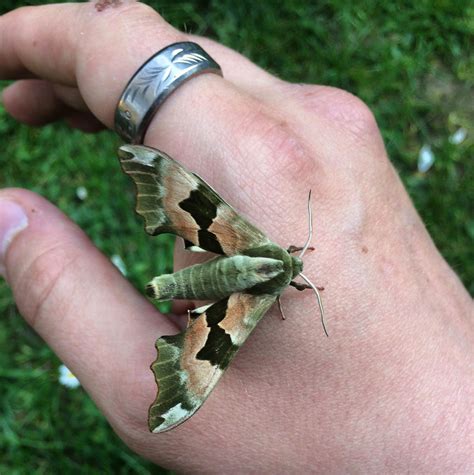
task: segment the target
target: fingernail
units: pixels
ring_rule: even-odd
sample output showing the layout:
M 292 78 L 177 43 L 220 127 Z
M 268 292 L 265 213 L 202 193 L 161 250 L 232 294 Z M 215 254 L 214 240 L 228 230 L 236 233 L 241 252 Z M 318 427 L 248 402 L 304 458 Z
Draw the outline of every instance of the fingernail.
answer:
M 4 260 L 9 246 L 17 235 L 28 226 L 28 219 L 26 214 L 21 206 L 15 202 L 3 199 L 0 199 L 0 275 L 5 276 L 5 267 Z

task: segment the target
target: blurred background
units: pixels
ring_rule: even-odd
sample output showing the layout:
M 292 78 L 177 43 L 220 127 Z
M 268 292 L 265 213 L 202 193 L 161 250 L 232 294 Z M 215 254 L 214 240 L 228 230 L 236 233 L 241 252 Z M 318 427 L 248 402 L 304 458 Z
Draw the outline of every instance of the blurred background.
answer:
M 300 0 L 258 1 L 203 0 L 183 1 L 146 1 L 175 26 L 185 31 L 211 37 L 239 51 L 274 74 L 287 81 L 324 84 L 346 89 L 363 99 L 376 115 L 390 157 L 439 249 L 473 294 L 474 290 L 474 171 L 473 160 L 474 4 L 466 0 L 429 0 L 384 2 L 335 0 L 307 1 Z M 8 288 L 0 280 L 0 473 L 167 473 L 135 455 L 117 438 L 93 403 L 75 381 L 48 347 L 23 321 L 18 314 Z M 29 188 L 51 200 L 82 227 L 100 249 L 114 261 L 139 290 L 153 276 L 171 269 L 173 240 L 168 237 L 150 238 L 143 232 L 142 222 L 133 212 L 133 188 L 120 170 L 115 152 L 120 140 L 110 131 L 90 136 L 70 129 L 60 122 L 40 129 L 24 126 L 9 118 L 0 104 L 0 187 L 12 186 Z M 55 2 L 1 0 L 0 15 L 20 6 Z M 0 80 L 0 89 L 9 83 Z

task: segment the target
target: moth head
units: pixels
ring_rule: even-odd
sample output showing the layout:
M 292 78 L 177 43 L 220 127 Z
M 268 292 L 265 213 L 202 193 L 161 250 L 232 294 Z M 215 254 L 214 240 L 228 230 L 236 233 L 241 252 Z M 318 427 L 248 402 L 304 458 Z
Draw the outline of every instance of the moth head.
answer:
M 303 268 L 303 263 L 302 258 L 291 255 L 292 271 L 292 279 L 302 272 Z

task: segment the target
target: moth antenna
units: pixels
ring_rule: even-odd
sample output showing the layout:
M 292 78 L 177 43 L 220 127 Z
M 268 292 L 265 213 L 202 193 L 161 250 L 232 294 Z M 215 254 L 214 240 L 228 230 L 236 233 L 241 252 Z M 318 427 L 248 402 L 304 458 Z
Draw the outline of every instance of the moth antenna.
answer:
M 327 337 L 329 336 L 325 326 L 324 319 L 324 311 L 321 298 L 319 292 L 317 288 L 304 274 L 300 272 L 298 275 L 310 285 L 317 297 L 320 312 L 321 316 L 321 321 L 323 328 L 324 331 Z
M 278 305 L 280 313 L 281 313 L 282 320 L 286 320 L 286 317 L 283 311 L 283 310 L 280 297 L 278 297 L 277 300 Z
M 311 198 L 311 190 L 310 188 L 308 199 L 308 224 L 309 226 L 308 237 L 299 256 L 300 260 L 304 255 L 308 248 L 312 238 L 313 230 L 312 219 Z

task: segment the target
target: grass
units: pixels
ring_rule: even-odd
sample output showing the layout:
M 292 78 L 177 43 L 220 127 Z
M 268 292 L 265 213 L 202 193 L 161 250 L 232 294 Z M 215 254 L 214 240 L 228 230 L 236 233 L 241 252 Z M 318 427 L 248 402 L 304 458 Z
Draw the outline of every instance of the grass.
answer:
M 473 118 L 471 114 L 474 60 L 469 54 L 474 27 L 474 10 L 468 3 L 453 0 L 394 2 L 324 0 L 317 2 L 290 0 L 251 2 L 249 1 L 197 1 L 149 2 L 174 25 L 191 32 L 208 35 L 240 51 L 262 66 L 289 81 L 327 84 L 347 89 L 365 100 L 375 113 L 391 157 L 439 249 L 474 294 L 474 215 Z M 0 282 L 0 473 L 17 474 L 28 473 L 165 473 L 130 452 L 114 434 L 83 390 L 68 390 L 58 384 L 58 359 L 37 335 L 29 329 L 18 314 L 7 287 Z M 0 108 L 0 186 L 26 187 L 46 196 L 81 226 L 105 254 L 119 254 L 126 264 L 129 279 L 140 289 L 149 277 L 170 268 L 172 242 L 166 238 L 157 242 L 144 235 L 140 221 L 131 211 L 133 204 L 132 190 L 119 168 L 115 155 L 118 139 L 110 132 L 89 136 L 70 130 L 60 123 L 36 130 L 16 123 Z M 425 174 L 417 173 L 418 152 L 423 144 L 430 144 L 436 158 L 433 168 Z M 460 126 L 468 130 L 467 140 L 457 145 L 450 143 L 449 138 Z M 20 2 L 2 1 L 0 14 L 19 5 L 47 3 L 38 1 Z M 80 201 L 75 192 L 81 185 L 87 187 L 88 199 Z

